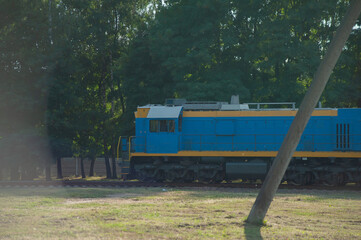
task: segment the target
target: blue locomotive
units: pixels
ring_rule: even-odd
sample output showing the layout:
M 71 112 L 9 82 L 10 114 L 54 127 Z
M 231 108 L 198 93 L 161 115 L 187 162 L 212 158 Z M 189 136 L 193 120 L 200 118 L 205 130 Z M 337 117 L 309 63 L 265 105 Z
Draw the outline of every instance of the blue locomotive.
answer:
M 275 103 L 257 103 L 239 104 L 237 97 L 232 96 L 231 103 L 223 102 L 190 102 L 183 99 L 167 99 L 165 105 L 150 105 L 139 107 L 135 113 L 135 136 L 130 138 L 128 145 L 123 148 L 129 150 L 130 167 L 129 176 L 145 181 L 169 181 L 190 182 L 194 181 L 211 182 L 231 181 L 238 179 L 245 181 L 258 181 L 264 179 L 297 111 L 294 103 L 277 103 L 279 108 L 274 108 Z M 291 162 L 284 176 L 284 181 L 295 184 L 308 184 L 321 183 L 331 185 L 339 185 L 351 182 L 361 183 L 361 109 L 338 109 L 316 108 L 304 132 Z

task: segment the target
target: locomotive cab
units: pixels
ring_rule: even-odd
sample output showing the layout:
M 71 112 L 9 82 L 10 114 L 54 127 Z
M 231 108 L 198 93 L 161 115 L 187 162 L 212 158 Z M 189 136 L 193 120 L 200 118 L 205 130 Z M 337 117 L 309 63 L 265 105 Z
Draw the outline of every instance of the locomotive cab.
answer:
M 135 114 L 136 118 L 136 138 L 133 144 L 136 152 L 153 153 L 177 153 L 178 151 L 179 141 L 182 123 L 182 106 L 171 106 L 173 107 L 163 106 L 148 105 L 143 107 L 139 107 Z

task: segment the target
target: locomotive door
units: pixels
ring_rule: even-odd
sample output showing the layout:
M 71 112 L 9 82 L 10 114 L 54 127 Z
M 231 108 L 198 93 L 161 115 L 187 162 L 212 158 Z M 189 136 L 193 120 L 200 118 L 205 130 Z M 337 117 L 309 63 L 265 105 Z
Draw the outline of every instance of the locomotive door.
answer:
M 178 153 L 178 132 L 176 127 L 177 119 L 153 119 L 149 121 L 149 133 L 146 140 L 146 153 Z

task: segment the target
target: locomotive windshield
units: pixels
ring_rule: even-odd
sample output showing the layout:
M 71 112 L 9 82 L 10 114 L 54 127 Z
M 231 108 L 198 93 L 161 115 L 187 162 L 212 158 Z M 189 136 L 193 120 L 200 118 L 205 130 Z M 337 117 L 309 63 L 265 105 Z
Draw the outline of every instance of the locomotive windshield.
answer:
M 152 132 L 174 132 L 175 130 L 175 120 L 150 120 L 149 123 L 149 131 Z

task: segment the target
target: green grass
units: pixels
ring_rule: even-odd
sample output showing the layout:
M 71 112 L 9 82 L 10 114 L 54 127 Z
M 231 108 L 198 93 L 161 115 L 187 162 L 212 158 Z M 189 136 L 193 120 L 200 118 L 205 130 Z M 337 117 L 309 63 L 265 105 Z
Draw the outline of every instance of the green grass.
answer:
M 263 239 L 361 239 L 361 193 L 348 191 L 341 192 L 329 191 L 304 191 L 279 190 L 269 210 L 263 226 L 257 226 L 244 223 L 257 195 L 257 190 L 234 189 L 214 190 L 190 189 L 186 190 L 154 188 L 127 188 L 121 189 L 99 188 L 0 188 L 0 239 Z

